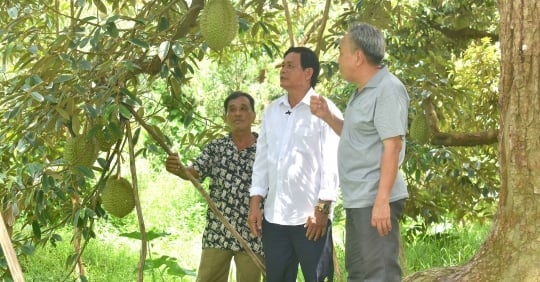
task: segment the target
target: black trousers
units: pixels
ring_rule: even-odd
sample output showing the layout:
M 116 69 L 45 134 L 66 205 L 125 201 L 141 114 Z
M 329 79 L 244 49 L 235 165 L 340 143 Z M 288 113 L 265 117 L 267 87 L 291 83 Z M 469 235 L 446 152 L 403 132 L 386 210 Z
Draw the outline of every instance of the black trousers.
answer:
M 305 282 L 333 281 L 334 266 L 333 265 L 333 247 L 331 221 L 328 222 L 326 235 L 316 241 L 307 240 L 306 233 L 307 229 L 303 225 L 291 226 L 287 226 L 270 223 L 264 220 L 262 230 L 262 242 L 265 255 L 266 277 L 267 282 L 295 282 L 297 277 L 298 267 L 300 264 Z

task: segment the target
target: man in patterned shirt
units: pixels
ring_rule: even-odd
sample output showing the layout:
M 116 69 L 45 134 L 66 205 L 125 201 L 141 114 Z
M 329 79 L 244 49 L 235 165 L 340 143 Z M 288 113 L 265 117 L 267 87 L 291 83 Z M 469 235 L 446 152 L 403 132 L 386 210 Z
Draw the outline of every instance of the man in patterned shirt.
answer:
M 224 100 L 225 120 L 230 131 L 228 136 L 211 141 L 191 166 L 186 168 L 190 174 L 201 181 L 207 177 L 211 178 L 210 191 L 210 197 L 226 219 L 230 222 L 254 252 L 262 259 L 262 247 L 260 239 L 252 235 L 246 221 L 249 209 L 249 190 L 251 182 L 252 167 L 255 155 L 257 134 L 251 131 L 251 127 L 255 119 L 254 100 L 249 94 L 241 92 L 233 92 Z M 230 231 L 222 224 L 212 211 L 208 209 L 206 218 L 207 222 L 203 235 L 201 260 L 199 266 L 197 281 L 206 282 L 214 282 L 227 281 L 231 261 L 234 257 L 236 269 L 236 282 L 248 282 L 261 281 L 261 271 Z M 181 172 L 179 157 L 176 153 L 168 157 L 166 163 L 166 170 L 185 179 L 189 178 Z

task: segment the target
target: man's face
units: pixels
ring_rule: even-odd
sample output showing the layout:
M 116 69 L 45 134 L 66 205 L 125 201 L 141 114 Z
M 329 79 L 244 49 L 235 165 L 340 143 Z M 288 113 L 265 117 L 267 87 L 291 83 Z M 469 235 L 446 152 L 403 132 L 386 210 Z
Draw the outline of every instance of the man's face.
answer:
M 251 128 L 251 126 L 255 119 L 255 113 L 252 108 L 248 98 L 243 96 L 240 96 L 229 101 L 225 118 L 227 124 L 232 131 L 241 130 L 246 130 Z
M 281 66 L 280 75 L 280 85 L 283 89 L 288 90 L 296 88 L 304 88 L 310 85 L 311 77 L 313 72 L 312 68 L 302 69 L 300 57 L 300 54 L 292 52 L 286 55 L 283 62 Z
M 355 49 L 349 34 L 347 34 L 341 39 L 339 49 L 339 56 L 338 60 L 340 72 L 343 78 L 348 82 L 352 82 L 352 75 L 356 67 L 358 60 L 358 54 L 359 50 Z

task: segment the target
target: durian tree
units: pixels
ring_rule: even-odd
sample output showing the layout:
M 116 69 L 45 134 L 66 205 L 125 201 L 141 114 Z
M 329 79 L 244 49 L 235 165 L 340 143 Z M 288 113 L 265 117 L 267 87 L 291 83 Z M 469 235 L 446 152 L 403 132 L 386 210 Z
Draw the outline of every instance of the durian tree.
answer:
M 188 89 L 199 71 L 200 61 L 209 59 L 226 65 L 235 53 L 254 60 L 269 56 L 276 63 L 289 45 L 305 45 L 316 49 L 321 58 L 323 71 L 318 91 L 330 96 L 343 106 L 350 92 L 339 76 L 336 62 L 337 42 L 352 20 L 368 21 L 384 29 L 388 44 L 387 64 L 406 84 L 412 99 L 411 125 L 420 111 L 424 114 L 429 128 L 427 141 L 420 144 L 411 136 L 404 168 L 412 195 L 406 214 L 435 222 L 449 209 L 458 220 L 487 219 L 494 213 L 489 209 L 497 199 L 500 178 L 497 169 L 497 149 L 499 121 L 498 89 L 499 63 L 499 24 L 495 1 L 331 1 L 312 3 L 304 1 L 232 1 L 238 23 L 228 21 L 223 25 L 238 27 L 236 37 L 216 32 L 213 24 L 202 26 L 205 6 L 219 0 L 171 1 L 102 0 L 50 1 L 21 0 L 0 2 L 0 50 L 2 62 L 0 109 L 0 201 L 8 222 L 32 227 L 30 232 L 13 231 L 13 241 L 20 253 L 59 239 L 55 227 L 73 225 L 76 250 L 81 250 L 80 243 L 94 238 L 93 223 L 108 214 L 102 207 L 101 195 L 108 180 L 130 175 L 137 206 L 136 168 L 118 173 L 122 163 L 145 155 L 145 144 L 141 140 L 144 133 L 131 110 L 158 131 L 173 119 L 184 126 L 199 123 L 199 133 L 185 142 L 201 143 L 216 136 L 218 130 L 204 117 L 197 115 L 196 99 L 188 93 L 205 91 Z M 70 159 L 78 159 L 83 155 L 70 149 L 71 138 L 102 139 L 101 132 L 107 141 L 95 162 L 70 164 Z M 78 261 L 80 275 L 85 276 L 78 254 L 68 260 L 74 268 Z M 153 84 L 165 82 L 166 90 L 155 94 Z M 517 188 L 503 184 L 503 196 Z M 507 202 L 501 201 L 499 217 L 504 213 Z M 142 221 L 142 211 L 137 207 L 138 219 Z M 500 237 L 493 236 L 490 242 L 500 242 Z M 141 252 L 140 279 L 144 262 Z M 527 212 L 519 209 L 518 213 L 528 218 Z M 538 227 L 538 217 L 532 216 L 532 220 Z M 270 64 L 264 71 L 275 71 Z M 185 140 L 173 134 L 174 140 Z M 136 145 L 143 149 L 133 152 Z M 203 98 L 212 101 L 214 95 Z
M 540 259 L 540 187 L 540 177 L 538 172 L 540 167 L 540 126 L 538 105 L 540 94 L 540 52 L 536 47 L 540 45 L 540 20 L 537 16 L 540 9 L 536 0 L 528 0 L 517 2 L 509 0 L 498 2 L 501 18 L 500 27 L 501 33 L 500 37 L 502 58 L 500 92 L 500 119 L 501 129 L 498 136 L 501 185 L 498 210 L 493 227 L 482 247 L 470 261 L 463 266 L 441 269 L 434 269 L 412 275 L 405 281 L 538 281 L 540 274 L 538 263 Z

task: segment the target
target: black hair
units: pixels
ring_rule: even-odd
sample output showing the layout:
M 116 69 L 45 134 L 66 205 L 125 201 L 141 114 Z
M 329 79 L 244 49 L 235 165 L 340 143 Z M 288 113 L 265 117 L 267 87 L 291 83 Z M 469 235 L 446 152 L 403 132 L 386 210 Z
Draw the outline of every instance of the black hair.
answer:
M 227 113 L 228 107 L 230 101 L 239 97 L 246 97 L 249 101 L 251 108 L 251 109 L 254 113 L 255 109 L 255 103 L 254 98 L 250 95 L 244 92 L 239 91 L 235 91 L 228 95 L 224 102 L 224 112 Z
M 304 69 L 309 68 L 313 68 L 313 74 L 311 78 L 311 87 L 314 87 L 317 83 L 320 70 L 320 65 L 319 60 L 315 52 L 310 49 L 306 47 L 291 47 L 284 53 L 284 57 L 290 53 L 299 53 L 300 57 L 301 67 Z

